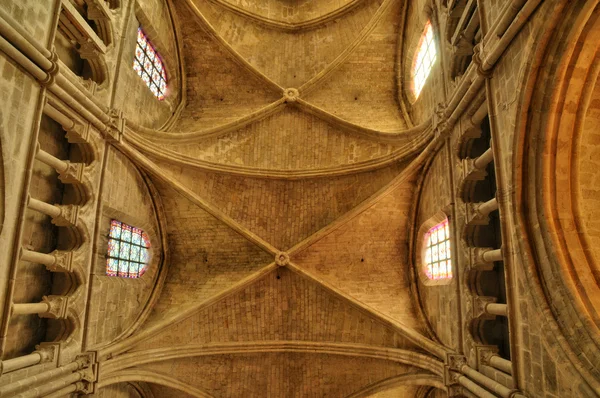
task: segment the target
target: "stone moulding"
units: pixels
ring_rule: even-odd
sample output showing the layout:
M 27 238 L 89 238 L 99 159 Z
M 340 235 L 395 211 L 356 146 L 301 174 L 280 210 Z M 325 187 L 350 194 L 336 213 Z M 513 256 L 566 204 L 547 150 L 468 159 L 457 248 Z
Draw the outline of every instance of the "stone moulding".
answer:
M 597 265 L 583 225 L 578 202 L 580 195 L 578 160 L 582 157 L 577 148 L 583 131 L 585 112 L 599 72 L 597 58 L 600 29 L 600 16 L 595 7 L 600 3 L 596 0 L 577 4 L 566 3 L 550 12 L 541 34 L 541 43 L 531 57 L 533 61 L 526 72 L 519 100 L 514 142 L 513 171 L 517 185 L 509 200 L 509 210 L 515 221 L 515 248 L 523 259 L 524 279 L 533 301 L 555 339 L 557 351 L 562 351 L 591 389 L 600 394 L 600 373 L 598 351 L 600 344 L 598 301 Z
M 102 379 L 109 378 L 113 375 L 118 375 L 125 369 L 150 363 L 174 359 L 218 355 L 241 355 L 251 353 L 268 353 L 291 352 L 359 357 L 387 360 L 416 367 L 430 372 L 441 377 L 444 371 L 443 362 L 431 356 L 408 350 L 359 344 L 314 342 L 308 341 L 256 341 L 254 342 L 240 342 L 190 345 L 145 350 L 119 356 L 103 363 L 102 373 Z
M 208 0 L 212 3 L 227 9 L 229 11 L 249 19 L 258 24 L 273 29 L 291 31 L 300 31 L 318 28 L 343 16 L 354 9 L 365 1 L 363 0 L 352 0 L 336 9 L 323 14 L 317 17 L 297 22 L 289 22 L 273 18 L 269 18 L 264 16 L 244 9 L 233 4 L 226 0 Z

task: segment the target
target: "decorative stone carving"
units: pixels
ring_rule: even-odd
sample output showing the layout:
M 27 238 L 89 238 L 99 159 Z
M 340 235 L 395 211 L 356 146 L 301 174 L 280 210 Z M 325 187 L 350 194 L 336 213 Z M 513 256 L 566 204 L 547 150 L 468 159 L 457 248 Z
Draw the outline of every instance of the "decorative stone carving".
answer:
M 103 132 L 106 139 L 110 142 L 120 142 L 122 136 L 125 129 L 125 119 L 122 111 L 118 109 L 110 109 L 108 114 L 111 118 L 110 126 L 109 124 L 104 132 Z
M 52 218 L 52 224 L 63 227 L 72 226 L 76 225 L 77 215 L 77 211 L 78 207 L 73 205 L 54 205 L 60 209 L 60 216 Z
M 489 360 L 491 356 L 497 354 L 498 350 L 498 346 L 486 345 L 476 345 L 477 357 L 477 369 L 480 369 L 481 365 L 489 365 Z
M 61 182 L 65 184 L 73 184 L 80 183 L 83 171 L 85 165 L 81 163 L 72 163 L 68 161 L 64 161 L 68 166 L 66 171 L 59 173 L 58 177 Z
M 71 251 L 54 250 L 51 254 L 54 258 L 54 264 L 50 266 L 46 265 L 47 270 L 51 272 L 71 272 L 73 265 L 73 256 Z
M 288 265 L 290 260 L 288 253 L 284 252 L 280 252 L 276 254 L 275 259 L 276 264 L 281 267 L 284 267 Z
M 492 248 L 486 247 L 476 247 L 474 248 L 469 248 L 469 255 L 471 266 L 476 269 L 482 271 L 488 271 L 493 270 L 494 266 L 494 262 L 489 262 L 484 259 L 484 253 L 494 250 Z
M 45 313 L 38 314 L 40 317 L 45 318 L 58 319 L 62 319 L 66 318 L 66 316 L 68 305 L 68 296 L 51 295 L 49 296 L 43 296 L 42 302 L 47 304 L 49 308 Z
M 77 384 L 78 391 L 83 394 L 93 394 L 95 391 L 95 386 L 97 381 L 98 371 L 97 373 L 96 352 L 89 352 L 82 355 L 77 356 L 76 360 L 79 365 L 79 372 L 81 375 L 81 380 Z
M 295 102 L 296 102 L 299 97 L 299 91 L 295 88 L 288 88 L 284 90 L 283 96 L 286 102 L 290 103 Z
M 58 359 L 58 356 L 60 345 L 59 343 L 47 342 L 43 342 L 35 346 L 36 350 L 40 354 L 41 360 L 40 358 L 40 363 L 53 362 Z
M 495 303 L 497 301 L 496 298 L 489 296 L 473 296 L 473 318 L 487 318 L 492 319 L 496 316 L 491 315 L 486 312 L 486 306 L 491 303 Z
M 449 369 L 453 371 L 460 372 L 462 367 L 463 366 L 467 364 L 465 356 L 458 354 L 447 354 L 446 359 L 446 364 L 449 368 Z
M 482 203 L 467 203 L 467 223 L 472 226 L 477 225 L 481 226 L 489 224 L 489 218 L 488 214 L 484 214 L 478 210 L 481 204 Z
M 67 140 L 71 143 L 88 143 L 89 128 L 89 124 L 84 125 L 74 120 L 74 125 L 72 128 L 66 129 L 65 128 Z

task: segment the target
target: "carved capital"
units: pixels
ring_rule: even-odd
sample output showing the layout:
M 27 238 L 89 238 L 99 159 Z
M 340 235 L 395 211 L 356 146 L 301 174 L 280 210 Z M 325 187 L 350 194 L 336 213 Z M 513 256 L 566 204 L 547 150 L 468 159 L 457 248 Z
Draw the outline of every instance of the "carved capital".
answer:
M 487 262 L 484 258 L 484 253 L 494 250 L 489 247 L 470 247 L 469 250 L 469 255 L 471 266 L 476 269 L 482 271 L 491 271 L 494 267 L 494 262 Z
M 77 211 L 78 207 L 73 205 L 54 205 L 59 208 L 61 212 L 59 216 L 52 219 L 52 224 L 63 227 L 69 226 L 73 226 L 76 224 L 77 216 Z
M 278 266 L 283 267 L 287 266 L 289 263 L 290 259 L 288 253 L 284 252 L 278 252 L 275 257 L 275 261 Z
M 480 369 L 481 365 L 489 365 L 489 360 L 491 356 L 497 354 L 498 350 L 498 346 L 486 345 L 477 345 L 475 347 L 477 355 L 477 369 Z
M 467 223 L 472 226 L 477 225 L 479 226 L 488 225 L 490 220 L 488 214 L 482 214 L 479 210 L 480 203 L 467 203 Z
M 453 56 L 454 55 L 459 57 L 471 55 L 474 51 L 474 47 L 472 43 L 467 40 L 464 36 L 465 35 L 461 33 L 456 43 L 452 47 Z
M 55 250 L 51 254 L 54 258 L 54 262 L 52 266 L 46 265 L 47 270 L 51 272 L 71 272 L 73 268 L 73 252 L 69 251 Z
M 473 318 L 495 318 L 495 316 L 487 314 L 486 310 L 486 306 L 491 303 L 495 303 L 497 300 L 496 298 L 489 296 L 473 296 Z
M 463 366 L 467 364 L 466 358 L 464 355 L 456 354 L 452 354 L 448 353 L 446 357 L 446 364 L 451 371 L 460 372 L 461 372 L 462 365 Z
M 67 311 L 68 305 L 68 296 L 51 295 L 49 296 L 43 296 L 42 302 L 47 304 L 49 308 L 45 313 L 38 314 L 40 317 L 45 318 L 58 319 L 62 319 L 66 318 Z
M 96 352 L 90 351 L 89 352 L 76 356 L 76 361 L 80 367 L 77 369 L 81 369 L 89 367 L 95 364 L 96 362 Z
M 88 142 L 89 130 L 89 124 L 84 125 L 74 120 L 74 125 L 72 128 L 66 129 L 66 136 L 67 140 L 71 143 L 84 143 Z
M 479 181 L 484 180 L 488 173 L 483 169 L 477 168 L 475 164 L 476 159 L 467 158 L 462 160 L 463 180 L 468 181 Z
M 53 362 L 57 360 L 59 352 L 60 344 L 58 343 L 47 342 L 43 342 L 35 346 L 36 350 L 40 355 L 41 358 L 40 363 Z
M 447 354 L 446 361 L 444 368 L 444 384 L 449 387 L 458 384 L 458 379 L 461 375 L 461 367 L 467 364 L 466 357 L 462 355 L 456 354 Z
M 83 170 L 85 165 L 81 163 L 74 163 L 67 161 L 64 162 L 67 164 L 67 170 L 60 173 L 58 177 L 61 182 L 65 184 L 73 184 L 81 182 L 81 178 L 83 173 Z
M 93 394 L 95 391 L 95 387 L 97 380 L 97 373 L 96 352 L 87 352 L 87 353 L 77 356 L 76 361 L 78 364 L 80 370 L 77 371 L 81 374 L 81 379 L 77 386 L 77 391 L 84 394 Z

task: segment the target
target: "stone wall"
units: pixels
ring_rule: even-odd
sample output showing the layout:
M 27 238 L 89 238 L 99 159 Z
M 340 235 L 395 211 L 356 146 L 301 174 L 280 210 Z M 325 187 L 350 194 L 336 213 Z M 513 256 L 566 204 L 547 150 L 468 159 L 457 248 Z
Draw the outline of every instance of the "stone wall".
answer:
M 99 235 L 97 240 L 95 262 L 92 273 L 90 303 L 89 311 L 90 315 L 86 329 L 88 347 L 99 347 L 113 341 L 132 326 L 145 308 L 155 285 L 157 276 L 162 263 L 162 244 L 153 199 L 145 182 L 140 173 L 130 160 L 113 148 L 110 148 L 107 159 L 102 200 L 102 215 L 99 221 Z M 151 243 L 151 259 L 146 272 L 139 278 L 135 279 L 106 276 L 106 259 L 109 229 L 112 218 L 141 229 L 149 235 Z
M 460 336 L 459 328 L 461 324 L 456 316 L 460 303 L 457 294 L 456 280 L 459 264 L 454 260 L 453 268 L 454 278 L 446 284 L 425 285 L 423 277 L 417 278 L 418 292 L 423 308 L 426 317 L 435 334 L 443 344 L 454 349 L 458 349 Z M 450 173 L 447 154 L 447 147 L 443 146 L 437 154 L 428 169 L 419 194 L 419 202 L 415 227 L 415 231 L 421 232 L 420 227 L 429 220 L 442 212 L 450 212 L 452 200 L 452 195 L 449 182 Z M 448 216 L 453 241 L 458 242 L 461 238 L 457 234 L 461 228 Z M 423 234 L 415 236 L 414 250 L 422 249 Z M 423 273 L 423 264 L 415 264 L 418 273 Z M 423 258 L 416 253 L 410 253 L 416 261 Z

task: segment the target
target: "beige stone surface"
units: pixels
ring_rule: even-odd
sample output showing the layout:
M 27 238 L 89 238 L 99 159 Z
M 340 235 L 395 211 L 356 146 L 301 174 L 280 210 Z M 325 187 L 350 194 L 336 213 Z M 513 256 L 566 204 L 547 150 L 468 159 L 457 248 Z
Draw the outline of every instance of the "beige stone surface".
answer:
M 600 396 L 600 226 L 598 219 L 600 124 L 600 6 L 598 1 L 402 0 L 127 0 L 11 1 L 0 3 L 0 185 L 0 396 L 47 396 L 66 386 L 63 396 L 97 396 L 106 398 L 235 397 L 411 397 L 482 396 L 467 379 L 498 397 L 588 398 Z M 107 235 L 111 218 L 145 230 L 151 240 L 151 261 L 140 279 L 106 276 Z M 446 281 L 425 281 L 422 251 L 425 227 L 446 215 L 450 222 L 454 278 Z M 169 88 L 165 99 L 159 102 L 132 69 L 137 28 L 141 25 L 166 66 Z M 426 22 L 432 22 L 437 56 L 421 95 L 415 97 L 412 70 Z M 456 75 L 455 59 L 467 60 L 467 68 Z M 107 75 L 104 83 L 90 80 L 99 73 Z M 506 316 L 492 314 L 491 308 L 506 310 Z

